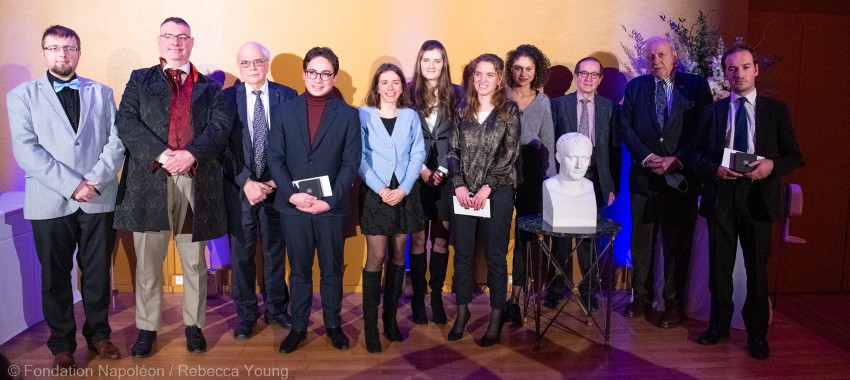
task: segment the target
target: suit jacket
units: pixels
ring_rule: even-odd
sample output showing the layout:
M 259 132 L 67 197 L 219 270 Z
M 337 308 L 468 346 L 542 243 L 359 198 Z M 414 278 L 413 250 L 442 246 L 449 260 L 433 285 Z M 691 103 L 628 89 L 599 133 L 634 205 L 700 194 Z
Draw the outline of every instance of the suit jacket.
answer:
M 411 190 L 419 177 L 425 158 L 422 129 L 420 123 L 419 115 L 410 108 L 399 108 L 392 135 L 388 134 L 376 107 L 361 107 L 359 112 L 361 126 L 362 156 L 359 172 L 367 186 L 377 194 L 383 187 L 388 187 L 394 174 L 399 182 L 399 186 L 406 194 L 410 194 Z
M 803 164 L 802 158 L 792 126 L 789 112 L 785 104 L 780 101 L 757 94 L 755 105 L 755 154 L 773 160 L 774 166 L 773 172 L 767 177 L 757 182 L 761 189 L 761 197 L 756 200 L 764 206 L 770 219 L 775 220 L 780 217 L 780 178 Z M 692 166 L 705 182 L 705 186 L 700 207 L 700 214 L 708 218 L 715 218 L 715 204 L 720 200 L 727 201 L 731 200 L 731 194 L 724 193 L 732 187 L 722 185 L 728 181 L 717 179 L 717 171 L 722 160 L 723 149 L 727 146 L 726 138 L 730 98 L 728 97 L 705 107 L 700 124 L 700 135 L 701 147 L 692 158 Z
M 433 133 L 428 127 L 425 116 L 422 112 L 417 110 L 420 119 L 420 123 L 422 130 L 424 147 L 426 155 L 425 164 L 431 171 L 436 170 L 441 166 L 447 170 L 448 164 L 446 158 L 449 150 L 448 139 L 453 127 L 453 121 L 445 117 L 445 112 L 438 110 L 438 112 Z M 465 92 L 462 86 L 456 85 L 452 86 L 458 105 L 464 103 Z M 413 90 L 412 86 L 408 86 L 409 93 L 412 94 Z
M 348 192 L 357 175 L 361 160 L 361 134 L 358 110 L 345 103 L 342 98 L 332 95 L 326 106 L 312 145 L 310 144 L 309 127 L 307 117 L 306 95 L 303 94 L 273 109 L 272 108 L 269 139 L 268 165 L 272 178 L 278 187 L 274 206 L 279 212 L 290 215 L 298 215 L 302 213 L 289 202 L 289 198 L 299 191 L 292 183 L 292 181 L 328 175 L 333 195 L 323 198 L 330 205 L 331 210 L 317 216 L 324 217 L 342 217 L 347 213 L 349 199 Z
M 239 216 L 239 211 L 250 211 L 251 206 L 244 194 L 244 186 L 248 179 L 264 182 L 270 180 L 270 170 L 266 169 L 260 178 L 255 171 L 253 158 L 254 152 L 250 129 L 254 127 L 248 124 L 248 114 L 254 111 L 247 109 L 246 86 L 243 82 L 222 91 L 227 105 L 232 129 L 228 141 L 227 147 L 222 152 L 222 159 L 224 178 L 224 197 L 227 208 L 232 209 L 230 213 Z M 268 81 L 269 103 L 265 105 L 270 115 L 273 108 L 297 96 L 296 91 L 286 86 L 270 81 Z M 236 225 L 231 224 L 230 229 L 232 230 L 240 225 L 238 221 Z
M 594 147 L 596 157 L 597 171 L 603 198 L 607 203 L 608 193 L 616 193 L 614 177 L 620 173 L 613 171 L 618 167 L 617 163 L 620 144 L 619 137 L 618 111 L 609 99 L 597 94 L 594 98 L 595 115 L 594 120 L 594 131 L 596 143 Z M 570 132 L 577 132 L 577 93 L 574 92 L 552 100 L 552 114 L 555 131 L 555 141 L 564 134 Z
M 675 156 L 684 166 L 681 173 L 688 182 L 688 192 L 697 193 L 701 187 L 698 178 L 688 166 L 687 162 L 697 143 L 695 138 L 702 109 L 713 100 L 706 80 L 696 75 L 676 71 L 673 83 L 672 103 L 663 129 L 659 130 L 656 119 L 655 102 L 655 81 L 653 75 L 644 75 L 633 79 L 627 84 L 624 101 L 620 114 L 621 131 L 623 140 L 630 153 L 632 161 L 629 177 L 630 192 L 650 196 L 668 186 L 664 178 L 655 174 L 648 168 L 640 164 L 651 153 L 661 156 Z
M 13 153 L 18 165 L 26 172 L 25 187 L 24 218 L 32 220 L 51 219 L 68 215 L 80 209 L 87 213 L 100 213 L 113 211 L 117 192 L 117 174 L 124 157 L 124 146 L 119 138 L 115 123 L 116 108 L 112 90 L 108 87 L 79 75 L 80 117 L 78 129 L 74 131 L 46 74 L 37 80 L 21 84 L 7 94 L 7 105 Z M 83 204 L 70 198 L 83 178 L 100 183 L 95 187 L 102 194 Z
M 160 154 L 168 148 L 169 114 L 171 99 L 171 90 L 167 78 L 159 64 L 152 67 L 133 71 L 123 94 L 118 113 L 117 127 L 127 149 L 127 157 L 124 167 L 116 205 L 115 228 L 140 232 L 168 230 L 170 226 L 167 212 L 166 171 L 161 169 L 151 174 L 150 168 Z M 184 149 L 193 154 L 198 163 L 193 185 L 194 199 L 192 240 L 197 241 L 209 240 L 222 236 L 227 228 L 222 191 L 222 171 L 218 155 L 225 145 L 230 134 L 230 124 L 220 84 L 206 76 L 201 74 L 192 66 L 191 74 L 195 77 L 192 92 L 191 114 L 193 139 Z

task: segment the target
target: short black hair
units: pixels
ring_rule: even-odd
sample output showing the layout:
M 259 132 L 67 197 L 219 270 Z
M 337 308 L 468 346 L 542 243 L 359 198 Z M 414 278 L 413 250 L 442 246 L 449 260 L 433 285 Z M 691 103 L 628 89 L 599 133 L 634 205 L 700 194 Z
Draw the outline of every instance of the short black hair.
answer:
M 179 17 L 168 17 L 161 23 L 160 27 L 169 22 L 172 22 L 176 24 L 186 26 L 186 27 L 191 29 L 190 25 L 183 19 Z
M 334 70 L 333 74 L 336 75 L 339 70 L 339 60 L 337 56 L 330 48 L 326 47 L 314 47 L 308 51 L 304 58 L 303 63 L 303 70 L 307 71 L 307 66 L 310 61 L 317 57 L 322 57 L 328 60 L 332 65 Z
M 592 61 L 597 63 L 600 67 L 600 78 L 602 77 L 603 73 L 604 66 L 603 65 L 597 58 L 590 56 L 583 58 L 578 61 L 575 66 L 574 73 L 576 75 L 578 75 L 579 70 L 580 66 L 583 62 Z
M 61 38 L 69 38 L 73 37 L 77 42 L 77 47 L 80 48 L 81 44 L 79 36 L 75 31 L 69 28 L 59 25 L 53 25 L 44 30 L 41 42 L 42 48 L 44 48 L 44 42 L 47 36 L 51 36 Z
M 721 60 L 721 65 L 724 73 L 726 69 L 726 64 L 725 59 L 730 55 L 739 52 L 746 51 L 750 52 L 752 56 L 753 62 L 756 66 L 758 64 L 757 59 L 757 55 L 754 49 L 746 45 L 742 44 L 735 44 L 724 51 Z

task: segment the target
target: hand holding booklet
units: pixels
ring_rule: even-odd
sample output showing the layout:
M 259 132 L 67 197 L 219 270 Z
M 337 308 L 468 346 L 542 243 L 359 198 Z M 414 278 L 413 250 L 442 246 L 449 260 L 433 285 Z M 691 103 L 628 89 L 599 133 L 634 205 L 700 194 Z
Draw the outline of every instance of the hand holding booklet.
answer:
M 319 199 L 323 199 L 324 197 L 333 196 L 332 191 L 328 175 L 316 177 L 293 181 L 293 185 L 298 188 L 301 192 L 309 194 Z
M 471 208 L 467 209 L 462 206 L 455 195 L 453 198 L 454 213 L 460 215 L 465 215 L 477 217 L 490 218 L 490 201 L 491 200 L 487 199 L 483 208 L 478 210 Z

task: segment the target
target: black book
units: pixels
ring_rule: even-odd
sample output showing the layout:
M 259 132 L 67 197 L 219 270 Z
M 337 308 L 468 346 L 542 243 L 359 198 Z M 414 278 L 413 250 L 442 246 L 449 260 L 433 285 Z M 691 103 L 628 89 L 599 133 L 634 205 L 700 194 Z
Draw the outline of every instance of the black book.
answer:
M 754 167 L 747 166 L 752 162 L 757 160 L 757 155 L 740 152 L 736 152 L 733 157 L 734 161 L 733 170 L 739 173 L 748 173 L 753 171 Z
M 300 181 L 296 185 L 301 192 L 314 196 L 319 199 L 322 199 L 324 196 L 322 189 L 321 182 L 320 178 L 313 178 Z

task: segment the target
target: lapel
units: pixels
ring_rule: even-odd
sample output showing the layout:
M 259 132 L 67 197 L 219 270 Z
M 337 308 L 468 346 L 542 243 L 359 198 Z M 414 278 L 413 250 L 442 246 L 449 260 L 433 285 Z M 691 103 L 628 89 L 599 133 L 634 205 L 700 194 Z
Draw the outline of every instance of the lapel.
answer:
M 657 116 L 655 102 L 655 78 L 651 75 L 646 75 L 646 84 L 643 88 L 643 95 L 647 105 L 650 107 L 645 107 L 652 125 L 654 126 L 653 131 L 660 134 L 661 131 L 657 122 Z
M 427 123 L 423 125 L 425 133 L 429 133 L 428 134 L 435 138 L 442 135 L 444 131 L 449 131 L 451 123 L 444 119 L 444 114 L 442 110 L 438 109 L 437 111 L 437 117 L 435 123 L 434 132 L 432 135 L 428 129 Z
M 306 92 L 294 100 L 292 100 L 301 103 L 294 107 L 295 113 L 296 123 L 301 134 L 302 140 L 303 143 L 307 152 L 310 152 L 312 149 L 310 142 L 309 133 L 309 124 L 307 118 L 306 93 Z
M 45 73 L 37 82 L 40 91 L 43 99 L 44 99 L 49 103 L 67 131 L 73 135 L 74 133 L 73 129 L 55 92 L 48 79 Z
M 246 96 L 247 92 L 245 83 L 241 83 L 237 88 L 236 100 L 239 119 L 242 126 L 242 135 L 243 151 L 246 153 L 245 158 L 246 162 L 250 162 L 248 166 L 253 168 L 253 144 L 249 129 L 253 127 L 248 125 L 247 118 L 248 113 Z
M 567 126 L 567 132 L 577 132 L 577 113 L 578 95 L 576 91 L 572 93 L 567 95 L 565 107 L 566 120 Z
M 269 81 L 268 86 L 268 92 L 269 98 L 268 111 L 269 113 L 272 107 L 281 103 L 281 94 L 279 88 L 276 87 L 273 82 Z
M 768 117 L 770 112 L 767 108 L 769 104 L 765 100 L 762 96 L 756 95 L 755 114 L 755 135 L 753 138 L 755 142 L 755 146 L 754 147 L 756 154 L 761 153 L 763 155 L 767 152 L 768 136 L 770 135 L 767 130 L 769 127 Z
M 715 110 L 715 134 L 714 138 L 718 146 L 718 150 L 722 152 L 727 145 L 727 130 L 728 116 L 731 98 L 727 97 L 720 101 Z
M 608 141 L 608 136 L 610 132 L 608 129 L 609 120 L 605 117 L 611 113 L 609 103 L 600 101 L 601 95 L 597 94 L 594 95 L 594 104 L 595 110 L 594 121 L 595 141 Z
M 312 146 L 309 150 L 311 151 L 320 145 L 322 139 L 331 127 L 332 126 L 337 115 L 337 108 L 341 99 L 332 94 L 330 99 L 329 99 L 324 111 Z
M 85 78 L 78 76 L 80 83 L 79 93 L 80 99 L 80 118 L 77 130 L 78 136 L 86 125 L 91 105 L 94 101 L 94 95 L 93 82 Z

